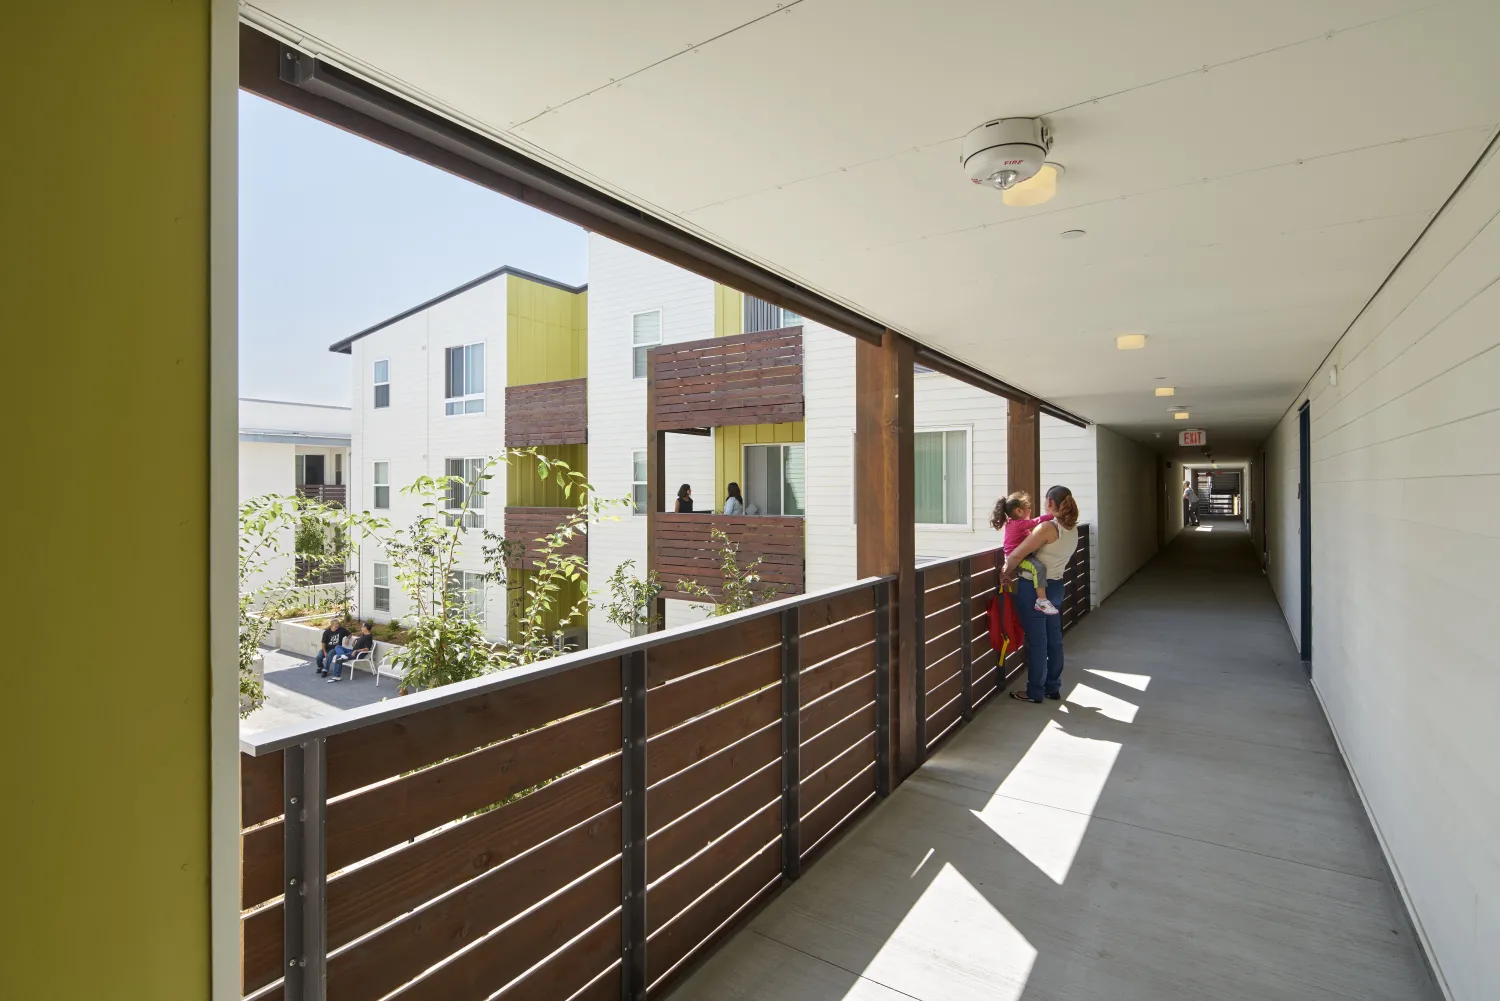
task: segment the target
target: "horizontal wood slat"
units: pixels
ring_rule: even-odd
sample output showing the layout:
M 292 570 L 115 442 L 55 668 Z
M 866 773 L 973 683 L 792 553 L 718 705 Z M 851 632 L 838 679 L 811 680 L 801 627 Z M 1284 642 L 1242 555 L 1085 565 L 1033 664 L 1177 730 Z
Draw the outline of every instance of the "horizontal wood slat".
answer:
M 781 635 L 779 619 L 774 616 L 766 616 L 742 623 L 735 628 L 719 629 L 707 636 L 695 636 L 666 643 L 647 651 L 647 685 L 652 689 L 687 675 L 770 648 L 779 648 Z
M 801 809 L 804 817 L 810 814 L 826 799 L 876 760 L 875 734 L 871 733 L 862 737 L 854 744 L 840 751 L 832 760 L 802 781 L 801 796 Z
M 618 754 L 560 779 L 531 794 L 411 844 L 330 880 L 327 897 L 327 934 L 330 947 L 339 947 L 449 890 L 502 864 L 620 803 L 621 764 Z
M 283 918 L 284 912 L 282 904 L 278 902 L 243 917 L 241 925 L 242 937 L 242 992 L 247 994 L 264 986 L 281 977 L 284 952 Z
M 875 700 L 877 687 L 875 675 L 871 673 L 840 688 L 801 709 L 801 734 L 804 742 L 812 740 L 819 734 L 861 708 Z
M 801 704 L 804 707 L 852 681 L 876 669 L 876 643 L 873 639 L 868 643 L 839 655 L 802 672 L 799 683 Z
M 853 811 L 875 796 L 875 763 L 871 762 L 852 779 L 802 819 L 802 854 L 804 858 L 821 847 L 821 842 L 829 835 L 841 830 Z
M 281 750 L 263 756 L 255 757 L 245 754 L 239 755 L 241 792 L 240 827 L 251 827 L 270 819 L 281 816 L 283 812 L 283 783 L 284 755 Z
M 502 802 L 508 797 L 617 751 L 621 745 L 621 715 L 617 706 L 604 706 L 454 759 L 415 772 L 330 803 L 327 810 L 328 870 L 334 871 L 468 814 Z
M 723 580 L 720 544 L 713 536 L 715 530 L 722 532 L 737 549 L 736 559 L 743 570 L 759 559 L 764 560 L 755 571 L 762 580 L 753 589 L 763 592 L 774 587 L 781 596 L 803 593 L 805 580 L 805 519 L 789 517 L 662 513 L 653 516 L 656 521 L 652 564 L 669 596 L 681 596 L 676 584 L 692 580 L 718 594 Z
M 647 750 L 648 782 L 653 784 L 702 760 L 779 719 L 780 713 L 780 689 L 773 688 L 726 705 L 668 732 L 649 738 Z
M 247 909 L 282 894 L 284 870 L 284 831 L 280 820 L 242 833 L 241 841 L 242 858 L 241 863 L 241 908 Z
M 708 887 L 712 886 L 769 843 L 779 839 L 781 830 L 780 799 L 768 803 L 746 817 L 712 844 L 711 848 L 698 854 L 675 871 L 653 880 L 648 893 L 648 914 L 653 927 L 661 927 L 681 912 Z
M 955 658 L 954 673 L 941 683 L 929 690 L 926 702 L 930 721 L 938 711 L 954 699 L 958 698 L 962 691 L 962 676 Z M 928 732 L 930 737 L 933 731 L 929 722 Z
M 929 750 L 948 735 L 950 730 L 960 719 L 962 707 L 959 699 L 955 697 L 939 709 L 929 717 L 926 731 Z
M 800 773 L 803 778 L 811 775 L 824 766 L 862 737 L 875 732 L 876 724 L 876 708 L 872 703 L 802 744 L 800 756 Z
M 510 447 L 573 444 L 587 443 L 587 379 L 579 378 L 505 388 L 505 446 Z
M 679 962 L 713 937 L 724 924 L 780 881 L 780 844 L 771 844 L 760 850 L 732 875 L 677 916 L 676 920 L 657 931 L 648 942 L 648 983 L 663 977 Z
M 560 998 L 575 1001 L 619 1001 L 621 994 L 619 966 L 621 951 L 621 920 L 617 911 L 606 915 L 583 935 L 535 969 L 496 995 L 495 1001 L 555 1001 Z
M 328 737 L 327 784 L 332 797 L 410 770 L 477 749 L 588 709 L 618 700 L 620 684 L 619 661 L 613 658 L 519 685 Z
M 800 327 L 660 345 L 649 352 L 655 390 L 655 412 L 649 416 L 656 430 L 784 422 L 804 419 L 804 405 L 802 387 L 802 340 Z
M 780 775 L 775 769 L 764 769 L 749 780 L 728 793 L 719 796 L 666 828 L 656 830 L 649 836 L 647 848 L 647 875 L 651 883 L 663 877 L 768 804 L 779 802 L 781 787 Z
M 874 612 L 853 617 L 816 631 L 803 633 L 799 639 L 799 655 L 801 667 L 805 670 L 846 652 L 874 642 L 876 635 Z
M 708 757 L 694 765 L 650 787 L 647 796 L 647 814 L 649 824 L 658 829 L 681 817 L 703 802 L 766 769 L 780 770 L 780 739 L 779 726 L 767 726 L 756 733 Z
M 872 612 L 874 607 L 874 593 L 872 587 L 862 587 L 857 590 L 841 594 L 825 600 L 804 605 L 799 608 L 799 630 L 803 636 L 839 622 Z
M 648 731 L 653 734 L 669 729 L 689 719 L 755 691 L 780 682 L 780 650 L 778 646 L 679 679 L 649 691 Z
M 504 511 L 504 538 L 515 547 L 520 556 L 516 562 L 525 570 L 536 569 L 541 552 L 541 546 L 538 541 L 554 533 L 578 512 L 576 508 L 522 507 L 507 506 Z M 574 531 L 557 551 L 562 556 L 587 557 L 587 535 L 580 531 Z

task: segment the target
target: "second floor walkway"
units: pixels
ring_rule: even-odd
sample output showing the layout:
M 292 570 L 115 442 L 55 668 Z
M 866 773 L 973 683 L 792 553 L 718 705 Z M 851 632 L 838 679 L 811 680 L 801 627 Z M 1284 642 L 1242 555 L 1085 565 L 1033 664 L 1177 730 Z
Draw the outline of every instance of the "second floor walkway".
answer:
M 1241 524 L 1222 520 L 1188 531 L 1068 636 L 1064 702 L 1040 705 L 1004 700 L 976 717 L 675 992 L 674 1001 L 783 998 L 787 1001 L 1083 1001 L 1314 1000 L 1416 1001 L 1437 998 L 1401 912 L 1388 870 Z

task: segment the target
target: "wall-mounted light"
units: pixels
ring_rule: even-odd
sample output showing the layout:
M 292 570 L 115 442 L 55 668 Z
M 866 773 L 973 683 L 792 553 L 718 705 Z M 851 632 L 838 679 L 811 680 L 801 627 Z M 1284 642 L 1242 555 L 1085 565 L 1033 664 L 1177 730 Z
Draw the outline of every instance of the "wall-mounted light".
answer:
M 1116 341 L 1117 350 L 1134 350 L 1143 349 L 1146 344 L 1146 335 L 1142 334 L 1127 334 L 1117 336 Z
M 1056 196 L 1058 179 L 1066 172 L 1061 165 L 1046 161 L 1033 176 L 1002 191 L 1002 200 L 1006 205 L 1014 207 L 1027 207 L 1044 204 Z

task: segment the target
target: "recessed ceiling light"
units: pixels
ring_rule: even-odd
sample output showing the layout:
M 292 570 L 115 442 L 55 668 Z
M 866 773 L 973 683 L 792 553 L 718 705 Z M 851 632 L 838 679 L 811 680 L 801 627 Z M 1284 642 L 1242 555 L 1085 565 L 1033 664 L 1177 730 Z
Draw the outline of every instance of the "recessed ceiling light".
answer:
M 1072 229 L 1061 232 L 1061 238 L 1070 240 L 1082 238 L 1086 235 L 1086 231 L 1082 229 Z
M 1116 341 L 1117 350 L 1135 350 L 1144 348 L 1146 343 L 1146 336 L 1142 334 L 1128 334 L 1117 336 Z
M 1178 411 L 1173 414 L 1174 419 L 1179 420 L 1186 420 L 1190 418 L 1189 412 L 1185 411 Z
M 1171 397 L 1175 395 L 1175 388 L 1163 386 L 1164 387 L 1156 387 L 1154 391 L 1156 397 Z

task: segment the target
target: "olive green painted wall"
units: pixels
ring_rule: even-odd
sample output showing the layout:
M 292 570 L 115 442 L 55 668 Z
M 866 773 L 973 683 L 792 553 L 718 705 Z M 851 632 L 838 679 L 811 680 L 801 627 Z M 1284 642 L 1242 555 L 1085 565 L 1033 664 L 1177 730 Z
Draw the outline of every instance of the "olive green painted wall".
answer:
M 573 293 L 507 274 L 507 384 L 517 386 L 587 377 L 587 292 Z
M 715 284 L 715 336 L 727 336 L 743 333 L 743 293 L 721 284 Z
M 209 994 L 208 422 L 209 418 L 209 5 L 207 0 L 51 1 L 6 5 L 0 117 L 0 295 L 5 365 L 3 401 L 7 468 L 0 509 L 6 533 L 0 601 L 8 627 L 3 656 L 5 721 L 0 727 L 0 856 L 5 863 L 0 949 L 0 998 L 34 1001 L 203 1001 Z M 165 634 L 151 626 L 163 616 L 173 624 Z

